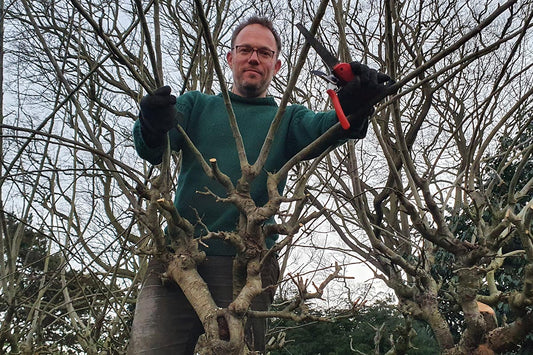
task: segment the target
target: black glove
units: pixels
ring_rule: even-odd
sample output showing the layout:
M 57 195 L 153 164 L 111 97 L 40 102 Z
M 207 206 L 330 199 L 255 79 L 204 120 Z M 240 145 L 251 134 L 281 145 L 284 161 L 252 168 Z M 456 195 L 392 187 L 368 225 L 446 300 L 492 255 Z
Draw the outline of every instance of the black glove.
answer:
M 177 110 L 175 106 L 176 102 L 176 97 L 170 94 L 172 89 L 168 86 L 163 86 L 154 91 L 153 95 L 147 95 L 142 98 L 140 102 L 140 106 L 141 112 L 139 116 L 141 127 L 141 131 L 143 138 L 148 146 L 155 147 L 161 145 L 163 136 L 173 127 L 177 124 Z
M 392 79 L 387 75 L 370 68 L 363 64 L 356 62 L 351 62 L 350 64 L 352 71 L 355 76 L 353 80 L 344 85 L 338 93 L 338 97 L 341 105 L 346 116 L 357 113 L 359 115 L 369 117 L 373 112 L 373 106 L 388 94 L 390 94 L 387 83 L 392 83 Z
M 368 129 L 368 119 L 374 112 L 374 105 L 386 96 L 392 93 L 387 86 L 394 82 L 389 76 L 358 62 L 351 62 L 350 65 L 355 78 L 344 85 L 338 93 L 339 101 L 346 116 L 352 115 L 349 119 L 351 127 L 348 131 L 348 135 L 352 138 L 360 139 L 365 137 Z

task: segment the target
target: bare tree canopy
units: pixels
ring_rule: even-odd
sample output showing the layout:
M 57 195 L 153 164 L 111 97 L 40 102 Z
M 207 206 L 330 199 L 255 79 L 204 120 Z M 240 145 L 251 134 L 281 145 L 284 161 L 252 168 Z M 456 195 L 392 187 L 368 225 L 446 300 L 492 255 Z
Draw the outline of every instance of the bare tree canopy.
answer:
M 217 318 L 224 316 L 230 328 L 241 329 L 240 317 L 281 317 L 298 321 L 326 320 L 312 312 L 313 299 L 326 298 L 328 288 L 341 285 L 329 302 L 355 316 L 365 296 L 353 264 L 363 265 L 393 293 L 406 324 L 418 319 L 429 326 L 443 354 L 471 354 L 477 351 L 502 352 L 524 348 L 533 330 L 533 74 L 532 1 L 321 1 L 266 1 L 255 4 L 244 1 L 152 1 L 0 0 L 1 119 L 0 126 L 0 353 L 122 353 L 126 351 L 137 293 L 152 254 L 174 261 L 166 274 L 183 287 L 191 282 L 190 295 L 203 309 L 208 342 L 218 335 Z M 282 37 L 281 68 L 268 91 L 280 106 L 280 115 L 287 105 L 300 104 L 317 111 L 331 110 L 324 83 L 309 71 L 327 69 L 294 26 L 300 22 L 344 62 L 359 61 L 394 77 L 396 93 L 377 105 L 367 137 L 324 150 L 338 136 L 339 124 L 290 160 L 278 171 L 269 171 L 269 202 L 257 207 L 246 193 L 247 186 L 261 173 L 277 127 L 274 123 L 257 161 L 248 161 L 243 148 L 239 157 L 243 177 L 234 184 L 210 157 L 198 156 L 207 175 L 220 182 L 227 194 L 213 197 L 237 205 L 242 217 L 236 234 L 212 232 L 196 239 L 189 230 L 202 219 L 188 221 L 177 215 L 171 200 L 179 171 L 180 155 L 167 153 L 161 165 L 153 166 L 136 156 L 131 135 L 141 97 L 166 84 L 179 94 L 195 90 L 226 95 L 231 79 L 224 58 L 230 47 L 231 29 L 244 17 L 257 14 L 272 18 Z M 242 268 L 235 286 L 240 292 L 231 308 L 222 312 L 192 285 L 196 278 L 194 265 L 203 258 L 196 248 L 205 238 L 226 238 L 242 246 Z M 277 292 L 285 302 L 269 312 L 247 311 L 251 300 L 262 288 L 258 272 L 266 254 L 279 251 L 284 273 Z M 411 339 L 398 335 L 393 339 L 389 353 L 406 353 Z M 170 254 L 165 245 L 165 226 L 178 249 L 188 252 Z M 266 251 L 263 238 L 270 233 L 281 234 L 276 247 Z M 237 148 L 243 145 L 236 123 L 231 121 Z M 236 353 L 245 353 L 244 344 L 234 344 Z M 286 179 L 287 185 L 282 195 L 277 186 Z M 262 224 L 273 215 L 278 224 Z M 251 254 L 250 239 L 258 248 Z M 191 259 L 175 258 L 187 254 Z

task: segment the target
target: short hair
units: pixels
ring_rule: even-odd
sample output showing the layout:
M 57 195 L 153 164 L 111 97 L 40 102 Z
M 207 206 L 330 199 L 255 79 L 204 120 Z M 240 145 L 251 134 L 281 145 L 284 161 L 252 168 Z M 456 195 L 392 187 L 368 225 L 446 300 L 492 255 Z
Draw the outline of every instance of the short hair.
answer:
M 231 46 L 233 49 L 235 42 L 236 38 L 241 31 L 247 26 L 255 24 L 258 24 L 265 27 L 270 30 L 274 37 L 276 42 L 277 48 L 278 53 L 281 52 L 281 39 L 279 35 L 273 25 L 272 21 L 265 17 L 256 16 L 252 16 L 247 19 L 239 24 L 237 26 L 234 30 L 231 39 Z

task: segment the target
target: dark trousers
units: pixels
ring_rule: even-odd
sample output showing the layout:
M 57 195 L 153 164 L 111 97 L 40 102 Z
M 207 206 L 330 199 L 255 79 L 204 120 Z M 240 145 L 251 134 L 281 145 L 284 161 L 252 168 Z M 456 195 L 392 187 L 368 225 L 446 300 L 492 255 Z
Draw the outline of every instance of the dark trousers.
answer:
M 166 265 L 154 259 L 149 262 L 146 277 L 137 301 L 127 354 L 159 354 L 192 355 L 199 336 L 204 333 L 203 327 L 196 313 L 177 284 L 173 282 L 166 282 L 163 286 L 160 275 L 166 270 Z M 232 302 L 232 276 L 233 258 L 225 256 L 209 256 L 198 268 L 199 273 L 207 284 L 216 304 L 220 307 L 225 308 Z M 266 319 L 258 319 L 252 318 L 246 325 L 247 342 L 252 339 L 255 351 L 264 351 L 265 345 Z M 262 276 L 263 287 L 277 283 L 279 275 L 279 265 L 277 260 L 274 256 L 263 265 Z M 252 310 L 267 310 L 272 302 L 274 292 L 266 292 L 257 296 L 253 301 Z

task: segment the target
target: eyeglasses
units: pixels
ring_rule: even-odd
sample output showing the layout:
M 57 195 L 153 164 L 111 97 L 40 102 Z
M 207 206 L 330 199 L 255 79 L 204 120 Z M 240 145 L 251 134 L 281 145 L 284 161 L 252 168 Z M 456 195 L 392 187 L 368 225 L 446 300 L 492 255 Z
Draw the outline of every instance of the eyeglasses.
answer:
M 248 45 L 239 45 L 234 47 L 235 50 L 237 54 L 238 55 L 244 58 L 245 57 L 249 57 L 254 53 L 252 52 L 257 52 L 257 55 L 259 59 L 264 60 L 270 60 L 274 57 L 275 51 L 265 48 L 254 49 L 254 48 Z

